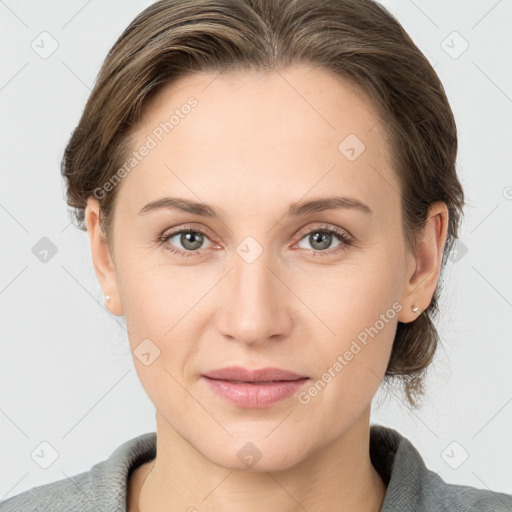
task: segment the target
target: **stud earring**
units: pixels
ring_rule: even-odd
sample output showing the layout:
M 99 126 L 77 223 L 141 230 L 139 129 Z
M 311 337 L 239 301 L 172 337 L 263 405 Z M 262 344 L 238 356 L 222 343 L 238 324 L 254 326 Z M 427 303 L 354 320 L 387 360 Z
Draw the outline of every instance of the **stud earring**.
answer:
M 106 294 L 105 299 L 107 301 L 111 300 L 111 298 L 108 294 L 107 296 Z
M 418 311 L 418 307 L 413 305 L 411 307 L 413 312 L 417 313 L 416 312 Z

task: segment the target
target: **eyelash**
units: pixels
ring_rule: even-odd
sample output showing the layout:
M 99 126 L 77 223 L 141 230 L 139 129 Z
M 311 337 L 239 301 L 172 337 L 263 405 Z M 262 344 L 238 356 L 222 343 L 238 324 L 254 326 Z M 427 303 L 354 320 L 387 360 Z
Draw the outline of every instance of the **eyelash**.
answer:
M 326 225 L 324 225 L 299 234 L 301 235 L 299 241 L 303 239 L 304 237 L 313 233 L 326 233 L 333 234 L 339 238 L 341 242 L 334 250 L 326 251 L 313 250 L 313 256 L 326 256 L 334 254 L 347 249 L 348 247 L 352 245 L 353 241 L 348 235 L 336 228 Z M 182 229 L 159 236 L 157 240 L 158 244 L 164 246 L 165 250 L 183 257 L 188 257 L 197 255 L 201 253 L 201 250 L 191 251 L 183 251 L 174 247 L 174 246 L 167 244 L 167 241 L 174 236 L 183 233 L 198 233 L 206 237 L 208 237 L 207 233 L 197 228 Z

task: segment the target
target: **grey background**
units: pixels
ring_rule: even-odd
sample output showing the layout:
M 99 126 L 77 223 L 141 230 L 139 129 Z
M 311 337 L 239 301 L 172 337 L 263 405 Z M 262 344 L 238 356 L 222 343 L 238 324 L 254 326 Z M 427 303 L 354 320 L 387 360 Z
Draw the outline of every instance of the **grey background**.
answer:
M 30 488 L 77 474 L 108 457 L 117 446 L 138 434 L 155 430 L 154 410 L 136 376 L 122 320 L 106 312 L 92 265 L 87 234 L 70 225 L 59 167 L 64 146 L 80 115 L 99 67 L 111 45 L 136 14 L 152 2 L 144 1 L 55 0 L 47 2 L 0 0 L 0 138 L 1 158 L 0 217 L 1 227 L 0 304 L 1 319 L 0 454 L 0 500 Z M 511 0 L 453 1 L 382 1 L 392 11 L 434 66 L 445 87 L 458 124 L 460 146 L 458 168 L 468 201 L 458 253 L 447 265 L 438 325 L 442 341 L 429 374 L 427 395 L 420 411 L 409 412 L 397 394 L 377 393 L 371 422 L 392 426 L 412 441 L 429 467 L 448 482 L 512 493 L 512 338 L 512 308 L 511 231 L 512 208 L 511 135 L 512 93 L 511 50 L 512 4 Z M 36 249 L 49 246 L 48 238 L 56 253 L 49 252 L 44 263 Z M 58 457 L 46 470 L 41 467 L 52 462 L 52 448 L 42 442 L 50 443 Z M 48 56 L 53 44 L 59 46 Z

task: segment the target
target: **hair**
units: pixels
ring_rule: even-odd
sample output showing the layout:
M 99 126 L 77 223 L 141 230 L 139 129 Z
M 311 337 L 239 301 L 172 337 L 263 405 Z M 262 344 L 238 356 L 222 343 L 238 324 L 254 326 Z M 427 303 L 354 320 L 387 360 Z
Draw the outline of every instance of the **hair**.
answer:
M 407 247 L 413 251 L 428 219 L 430 206 L 437 201 L 445 202 L 449 212 L 447 239 L 443 251 L 439 280 L 429 306 L 412 322 L 398 324 L 384 382 L 399 380 L 410 407 L 416 408 L 420 397 L 424 394 L 424 375 L 433 358 L 439 339 L 434 321 L 438 311 L 439 288 L 446 261 L 456 239 L 463 212 L 464 194 L 456 173 L 457 135 L 455 120 L 443 87 L 434 69 L 400 24 L 386 8 L 371 0 L 160 0 L 143 10 L 120 35 L 106 56 L 78 124 L 72 133 L 64 152 L 61 169 L 67 188 L 67 204 L 72 210 L 72 220 L 79 229 L 86 230 L 84 223 L 85 209 L 89 196 L 96 196 L 100 205 L 100 226 L 109 247 L 113 239 L 112 224 L 118 185 L 98 197 L 99 187 L 112 181 L 131 149 L 134 128 L 141 119 L 148 100 L 166 86 L 194 73 L 249 72 L 269 72 L 297 64 L 319 66 L 354 86 L 371 101 L 384 125 L 392 164 L 401 186 L 402 228 Z

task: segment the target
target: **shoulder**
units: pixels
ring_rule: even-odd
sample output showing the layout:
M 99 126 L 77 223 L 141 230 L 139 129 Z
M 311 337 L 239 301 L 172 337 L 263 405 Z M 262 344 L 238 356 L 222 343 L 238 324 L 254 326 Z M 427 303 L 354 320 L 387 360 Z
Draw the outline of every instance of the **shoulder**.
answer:
M 91 491 L 90 472 L 84 472 L 77 475 L 50 483 L 38 486 L 23 492 L 17 495 L 0 502 L 0 512 L 42 512 L 46 511 L 61 512 L 72 510 L 80 510 L 84 512 L 91 512 L 95 510 L 94 503 L 92 499 Z
M 450 484 L 445 482 L 440 476 L 433 472 L 429 471 L 429 477 L 425 478 L 422 487 L 423 498 L 426 505 L 425 510 L 434 510 L 428 507 L 436 507 L 435 510 L 455 512 L 512 512 L 512 495 L 500 492 L 463 485 Z
M 129 440 L 120 445 L 108 458 L 94 465 L 90 470 L 53 482 L 35 487 L 0 502 L 0 512 L 68 512 L 72 511 L 89 512 L 125 512 L 128 483 L 131 474 L 140 465 L 153 459 L 156 455 L 156 433 L 150 432 Z
M 512 512 L 512 495 L 504 493 L 462 485 L 450 484 L 446 482 L 436 473 L 426 466 L 420 454 L 409 440 L 394 429 L 380 425 L 371 425 L 370 453 L 373 464 L 387 485 L 387 489 L 381 512 L 409 511 L 414 510 L 420 512 Z

